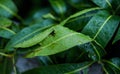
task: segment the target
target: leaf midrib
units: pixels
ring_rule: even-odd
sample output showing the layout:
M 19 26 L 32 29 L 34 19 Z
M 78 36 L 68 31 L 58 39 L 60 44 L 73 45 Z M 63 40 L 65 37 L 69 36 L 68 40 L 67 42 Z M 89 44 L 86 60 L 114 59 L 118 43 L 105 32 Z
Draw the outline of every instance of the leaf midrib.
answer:
M 57 42 L 61 40 L 71 36 L 79 34 L 78 35 L 80 34 L 78 33 L 73 33 L 69 34 L 57 39 L 54 41 L 45 46 L 39 48 L 34 51 L 39 51 L 40 49 L 44 49 L 48 47 Z M 81 43 L 82 43 L 82 42 L 81 41 Z
M 94 41 L 99 34 L 107 22 L 111 19 L 112 15 L 110 15 L 104 22 L 98 30 L 94 37 L 93 38 Z

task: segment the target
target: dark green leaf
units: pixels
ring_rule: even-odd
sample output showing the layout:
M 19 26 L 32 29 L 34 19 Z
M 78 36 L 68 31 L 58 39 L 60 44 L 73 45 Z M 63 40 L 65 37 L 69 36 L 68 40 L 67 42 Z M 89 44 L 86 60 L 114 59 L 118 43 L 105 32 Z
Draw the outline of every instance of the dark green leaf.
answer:
M 82 9 L 89 8 L 93 6 L 93 3 L 91 1 L 87 0 L 67 0 L 70 5 L 80 10 Z
M 95 4 L 103 8 L 112 8 L 111 2 L 113 1 L 111 0 L 92 0 Z
M 97 13 L 88 23 L 82 31 L 82 33 L 86 34 L 87 35 L 88 35 L 95 40 L 101 45 L 103 46 L 101 47 L 105 47 L 113 35 L 119 23 L 120 19 L 119 17 L 112 15 L 108 12 L 106 11 L 101 11 Z
M 26 57 L 43 56 L 45 56 L 55 54 L 69 49 L 70 48 L 75 46 L 79 44 L 84 44 L 88 42 L 92 41 L 92 39 L 90 37 L 86 36 L 83 34 L 75 32 L 69 29 L 59 25 L 58 26 L 54 26 L 53 29 L 54 30 L 46 39 L 41 42 L 40 43 L 40 47 L 35 49 L 35 50 L 28 54 Z
M 34 74 L 32 73 L 39 74 L 73 74 L 80 71 L 81 70 L 88 68 L 89 66 L 93 64 L 93 62 L 83 62 L 85 63 L 71 64 L 65 64 L 55 65 L 47 66 L 43 67 L 45 66 L 39 68 L 33 69 L 29 71 L 22 73 L 23 74 Z
M 52 5 L 53 9 L 57 12 L 56 13 L 60 14 L 64 14 L 66 12 L 67 8 L 65 2 L 62 0 L 49 0 L 51 5 Z
M 119 39 L 120 41 L 120 27 L 117 33 L 113 42 L 114 43 L 118 41 Z
M 89 12 L 92 11 L 100 9 L 99 7 L 95 7 L 93 8 L 85 9 L 78 12 L 70 16 L 59 24 L 61 25 L 65 25 L 67 22 L 68 21 L 71 19 L 75 18 L 79 16 Z

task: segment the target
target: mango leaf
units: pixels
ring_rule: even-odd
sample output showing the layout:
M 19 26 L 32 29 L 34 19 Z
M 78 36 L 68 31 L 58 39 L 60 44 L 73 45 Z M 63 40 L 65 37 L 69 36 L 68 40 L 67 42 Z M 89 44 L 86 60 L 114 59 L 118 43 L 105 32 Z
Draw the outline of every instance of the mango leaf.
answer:
M 14 16 L 19 17 L 16 13 L 17 11 L 17 9 L 15 5 L 12 0 L 0 0 L 0 16 L 10 17 L 14 15 Z
M 111 2 L 113 1 L 111 0 L 92 0 L 95 4 L 103 8 L 112 8 Z
M 108 72 L 107 70 L 108 73 L 112 71 L 109 71 L 111 69 L 114 73 L 112 74 L 119 74 L 120 72 L 120 58 L 113 58 L 109 60 L 103 60 L 104 65 L 108 65 L 106 66 L 110 68 L 109 70 L 107 68 Z
M 6 27 L 10 27 L 12 25 L 12 21 L 4 17 L 0 17 L 0 37 L 7 38 L 9 39 L 10 38 L 15 34 L 17 34 L 15 32 L 8 28 Z
M 99 10 L 101 8 L 97 7 L 92 8 L 86 9 L 85 9 L 78 12 L 70 16 L 59 24 L 61 25 L 65 25 L 67 22 L 68 21 L 71 19 L 75 18 L 79 16 L 89 12 L 92 11 Z
M 9 39 L 15 35 L 16 33 L 13 31 L 7 28 L 1 28 L 0 31 L 0 37 L 6 38 Z
M 49 56 L 39 56 L 38 59 L 38 61 L 39 59 L 42 64 L 47 66 L 48 65 L 54 64 L 53 63 L 53 62 Z
M 49 1 L 53 8 L 56 12 L 56 13 L 64 15 L 63 14 L 66 12 L 67 8 L 67 7 L 64 1 L 62 0 L 49 0 Z
M 88 22 L 91 18 L 91 17 L 95 15 L 95 13 L 93 12 L 89 13 L 87 13 L 78 17 L 72 19 L 68 21 L 65 25 L 67 27 L 68 27 L 73 30 L 78 31 L 82 30 L 84 27 Z
M 54 26 L 53 28 L 53 32 L 44 40 L 41 42 L 40 43 L 40 47 L 37 48 L 30 53 L 26 55 L 28 56 L 25 57 L 29 57 L 30 59 L 30 57 L 39 56 L 45 56 L 55 54 L 69 49 L 70 48 L 75 46 L 79 44 L 84 44 L 93 40 L 89 37 L 83 34 L 75 32 L 69 29 L 59 25 L 58 26 Z
M 120 28 L 119 28 L 114 40 L 113 39 L 113 44 L 119 40 L 120 40 Z
M 87 68 L 93 64 L 95 62 L 83 62 L 85 63 L 71 64 L 63 64 L 57 65 L 45 66 L 38 68 L 27 71 L 21 74 L 34 74 L 32 73 L 39 74 L 73 74 L 77 72 L 81 73 L 79 71 L 83 70 Z
M 4 17 L 0 17 L 0 28 L 3 27 L 7 27 L 11 26 L 12 22 L 12 21 Z
M 101 59 L 106 53 L 106 51 L 94 42 L 89 42 L 91 43 L 82 44 L 84 45 L 79 45 L 80 50 L 84 51 L 82 52 L 87 52 L 84 54 L 88 54 L 88 57 L 93 60 L 96 61 L 101 60 Z
M 32 46 L 38 43 L 44 39 L 51 31 L 51 29 L 45 30 L 48 28 L 52 26 L 53 24 L 54 23 L 50 20 L 40 20 L 42 21 L 38 23 L 33 25 L 34 26 L 27 27 L 25 28 L 14 36 L 9 42 L 6 47 L 7 51 L 12 51 L 13 49 L 11 48 L 15 47 L 18 48 L 19 47 L 23 48 Z
M 70 5 L 80 10 L 82 9 L 89 8 L 93 6 L 94 6 L 92 2 L 87 0 L 67 0 Z
M 99 44 L 104 48 L 107 44 L 113 35 L 119 23 L 120 19 L 119 17 L 112 15 L 108 12 L 106 11 L 101 11 L 97 13 L 88 23 L 84 28 L 82 31 L 82 33 L 83 33 L 90 36 L 92 38 L 97 41 L 98 45 Z

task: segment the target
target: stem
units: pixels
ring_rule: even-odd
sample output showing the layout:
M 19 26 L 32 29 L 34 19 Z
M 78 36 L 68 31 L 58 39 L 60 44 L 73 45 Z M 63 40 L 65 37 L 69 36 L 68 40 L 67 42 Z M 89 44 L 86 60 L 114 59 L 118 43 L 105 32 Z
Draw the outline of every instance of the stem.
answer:
M 12 57 L 12 55 L 7 54 L 0 52 L 0 55 L 7 57 Z
M 12 59 L 13 63 L 13 69 L 15 74 L 17 74 L 16 65 L 15 64 L 15 60 L 14 55 Z

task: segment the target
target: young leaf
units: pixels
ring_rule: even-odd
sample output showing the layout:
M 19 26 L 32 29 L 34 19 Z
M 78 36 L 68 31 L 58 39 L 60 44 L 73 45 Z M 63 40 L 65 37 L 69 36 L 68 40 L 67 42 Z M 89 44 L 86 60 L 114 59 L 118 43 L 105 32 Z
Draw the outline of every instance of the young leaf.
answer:
M 32 73 L 39 74 L 73 74 L 80 71 L 85 69 L 92 65 L 94 62 L 83 62 L 85 63 L 71 64 L 63 64 L 57 65 L 45 66 L 38 68 L 27 71 L 21 74 L 34 74 Z
M 14 36 L 9 42 L 6 47 L 7 51 L 12 51 L 13 49 L 11 48 L 15 47 L 19 47 L 23 48 L 32 46 L 38 43 L 44 39 L 51 31 L 51 29 L 45 30 L 48 28 L 52 26 L 53 24 L 54 23 L 50 20 L 44 20 L 43 22 L 43 20 L 39 23 L 35 24 L 32 26 L 25 28 Z
M 59 14 L 63 14 L 62 15 L 66 12 L 67 8 L 65 2 L 62 0 L 49 0 L 51 5 L 52 5 L 53 9 Z
M 17 11 L 17 9 L 15 5 L 12 0 L 0 0 L 0 16 L 11 17 L 13 15 L 18 17 L 16 13 Z
M 28 54 L 27 55 L 26 57 L 31 58 L 29 57 L 40 56 L 45 56 L 55 54 L 69 49 L 70 48 L 75 46 L 79 44 L 83 44 L 91 41 L 93 40 L 89 37 L 83 34 L 75 32 L 69 29 L 59 25 L 58 26 L 54 26 L 53 29 L 53 31 L 46 39 L 41 42 L 40 43 L 40 47 L 36 48 L 35 50 Z
M 113 35 L 119 23 L 120 19 L 119 17 L 112 15 L 110 15 L 110 13 L 106 11 L 101 11 L 97 13 L 88 23 L 84 28 L 82 31 L 82 33 L 86 34 L 87 35 L 88 35 L 95 40 L 101 45 L 103 46 L 101 47 L 105 47 Z

